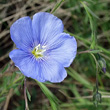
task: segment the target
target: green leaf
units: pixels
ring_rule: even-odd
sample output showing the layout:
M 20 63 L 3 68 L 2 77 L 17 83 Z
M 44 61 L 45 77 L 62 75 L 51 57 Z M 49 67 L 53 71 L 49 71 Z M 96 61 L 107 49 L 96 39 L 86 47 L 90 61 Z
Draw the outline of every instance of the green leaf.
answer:
M 89 11 L 87 12 L 88 14 L 90 13 L 94 17 L 98 19 L 101 19 L 86 5 L 83 4 L 84 7 L 85 7 L 86 11 Z M 89 12 L 89 13 L 88 12 Z
M 3 73 L 8 69 L 10 65 L 8 64 L 3 68 L 2 73 Z
M 58 108 L 54 102 L 52 101 L 50 101 L 50 102 L 52 109 L 53 110 L 58 110 Z
M 84 2 L 81 2 L 84 7 L 84 9 L 85 9 L 89 19 L 90 22 L 91 32 L 92 30 L 91 39 L 92 40 L 90 48 L 93 49 L 95 49 L 96 45 L 97 38 L 96 37 L 96 23 L 94 17 L 96 17 L 97 19 L 97 17 L 87 6 Z
M 92 85 L 89 83 L 90 82 L 85 79 L 74 70 L 70 67 L 69 67 L 67 71 L 68 74 L 73 78 L 78 81 L 85 86 L 90 89 L 92 89 Z
M 47 97 L 50 102 L 52 109 L 53 110 L 58 110 L 59 109 L 58 102 L 60 102 L 58 98 L 47 88 L 44 84 L 36 80 L 37 83 L 43 92 Z
M 14 73 L 21 74 L 22 74 L 21 71 L 17 71 Z
M 60 0 L 62 1 L 58 2 L 52 10 L 51 13 L 53 13 L 58 9 L 56 8 L 60 7 L 61 3 L 65 1 L 64 0 Z
M 30 102 L 31 100 L 31 96 L 27 88 L 26 90 L 27 96 L 29 100 Z

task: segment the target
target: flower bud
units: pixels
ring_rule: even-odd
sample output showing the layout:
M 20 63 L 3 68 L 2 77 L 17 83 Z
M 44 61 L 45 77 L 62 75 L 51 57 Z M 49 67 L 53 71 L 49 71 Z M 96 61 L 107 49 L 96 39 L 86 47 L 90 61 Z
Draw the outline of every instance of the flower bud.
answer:
M 93 100 L 96 107 L 97 107 L 98 103 L 101 103 L 101 94 L 99 93 L 95 93 L 93 96 Z
M 98 62 L 103 72 L 106 73 L 106 62 L 104 58 L 100 58 L 100 60 Z

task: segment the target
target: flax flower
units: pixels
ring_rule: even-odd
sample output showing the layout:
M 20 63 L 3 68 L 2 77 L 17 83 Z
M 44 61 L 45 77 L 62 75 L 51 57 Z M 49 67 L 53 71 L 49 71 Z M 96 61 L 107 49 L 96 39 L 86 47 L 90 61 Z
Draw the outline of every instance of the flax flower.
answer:
M 30 77 L 37 80 L 41 82 L 49 81 L 54 83 L 63 81 L 64 79 L 67 75 L 67 73 L 64 67 L 69 67 L 76 55 L 77 49 L 77 43 L 74 37 L 71 37 L 70 35 L 63 32 L 63 28 L 64 28 L 63 24 L 61 20 L 55 16 L 49 13 L 45 12 L 39 12 L 34 15 L 32 21 L 30 17 L 23 17 L 19 19 L 11 26 L 10 30 L 11 38 L 16 45 L 17 49 L 14 50 L 10 52 L 9 56 L 13 61 L 15 64 L 15 66 L 19 68 L 19 69 L 25 76 Z

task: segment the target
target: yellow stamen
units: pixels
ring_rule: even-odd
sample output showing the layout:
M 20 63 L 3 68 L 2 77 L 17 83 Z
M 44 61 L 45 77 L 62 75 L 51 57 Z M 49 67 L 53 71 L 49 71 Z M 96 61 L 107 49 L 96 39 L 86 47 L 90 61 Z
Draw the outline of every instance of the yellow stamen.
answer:
M 45 52 L 46 51 L 42 45 L 42 48 L 40 44 L 38 45 L 33 49 L 32 54 L 37 58 L 43 57 L 43 52 Z

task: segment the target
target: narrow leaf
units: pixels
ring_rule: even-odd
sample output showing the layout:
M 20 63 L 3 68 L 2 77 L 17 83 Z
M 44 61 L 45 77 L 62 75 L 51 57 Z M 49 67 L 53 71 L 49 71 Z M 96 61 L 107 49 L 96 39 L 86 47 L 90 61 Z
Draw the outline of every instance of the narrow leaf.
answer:
M 56 8 L 60 7 L 61 3 L 65 1 L 64 0 L 60 0 L 62 1 L 58 2 L 52 10 L 51 13 L 53 13 L 58 9 Z
M 9 68 L 9 64 L 8 64 L 3 68 L 2 73 L 3 73 Z
M 58 102 L 60 102 L 58 98 L 47 88 L 44 84 L 36 80 L 37 83 L 43 92 L 47 97 L 50 102 L 52 109 L 53 110 L 58 110 Z
M 30 102 L 31 100 L 31 96 L 27 88 L 26 90 L 27 96 L 29 100 Z

